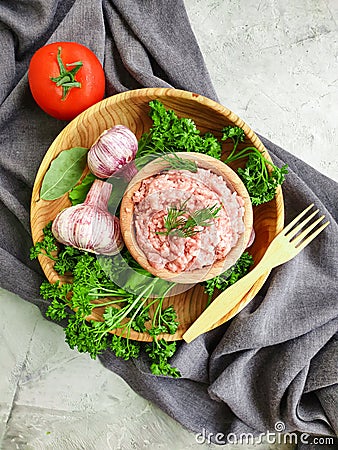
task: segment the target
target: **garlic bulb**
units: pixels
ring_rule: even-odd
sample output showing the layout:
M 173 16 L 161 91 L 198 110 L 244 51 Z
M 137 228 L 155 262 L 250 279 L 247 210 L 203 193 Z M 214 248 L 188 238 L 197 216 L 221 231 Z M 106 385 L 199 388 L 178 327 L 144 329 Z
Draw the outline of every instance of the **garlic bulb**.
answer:
M 108 178 L 115 172 L 120 169 L 126 164 L 134 159 L 138 148 L 138 143 L 136 137 L 129 128 L 122 125 L 117 125 L 103 132 L 89 150 L 87 160 L 90 171 L 99 178 Z
M 108 202 L 112 188 L 111 184 L 99 180 L 95 180 L 88 194 L 84 203 L 69 207 L 61 211 L 54 220 L 52 226 L 52 232 L 56 239 L 63 244 L 72 246 L 82 250 L 105 255 L 113 255 L 118 253 L 123 247 L 123 242 L 121 234 L 119 220 L 114 216 L 108 212 Z

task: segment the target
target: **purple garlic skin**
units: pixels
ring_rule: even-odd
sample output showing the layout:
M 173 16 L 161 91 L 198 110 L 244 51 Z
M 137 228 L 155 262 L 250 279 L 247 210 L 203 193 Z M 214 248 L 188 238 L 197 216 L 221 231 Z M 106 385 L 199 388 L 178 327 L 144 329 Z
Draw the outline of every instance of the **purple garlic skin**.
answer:
M 113 177 L 117 177 L 121 179 L 121 178 L 128 183 L 129 183 L 138 172 L 138 168 L 137 170 L 134 160 L 124 166 L 116 172 L 114 173 Z
M 95 180 L 88 194 L 84 203 L 66 208 L 57 215 L 52 224 L 52 232 L 57 241 L 61 242 L 62 244 L 72 246 L 79 249 L 98 254 L 107 255 L 116 255 L 123 247 L 123 242 L 118 218 L 108 212 L 108 202 L 112 188 L 111 184 L 99 180 Z
M 87 160 L 90 171 L 99 178 L 107 178 L 111 176 L 126 164 L 134 159 L 138 148 L 138 143 L 136 137 L 131 130 L 123 125 L 117 125 L 103 132 L 89 150 Z
M 252 228 L 250 236 L 249 241 L 246 248 L 250 247 L 253 243 L 255 239 L 255 232 L 254 228 Z

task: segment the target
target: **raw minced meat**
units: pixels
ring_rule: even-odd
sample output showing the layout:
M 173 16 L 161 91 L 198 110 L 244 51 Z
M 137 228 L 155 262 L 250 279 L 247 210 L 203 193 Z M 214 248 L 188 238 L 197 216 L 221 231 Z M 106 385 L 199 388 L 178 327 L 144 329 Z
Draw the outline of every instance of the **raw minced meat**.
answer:
M 137 242 L 152 266 L 157 269 L 166 269 L 175 273 L 197 269 L 209 266 L 216 260 L 223 259 L 237 243 L 240 235 L 244 230 L 244 200 L 235 192 L 229 188 L 225 180 L 220 176 L 208 170 L 199 168 L 196 173 L 189 172 L 185 170 L 170 170 L 143 180 L 139 190 L 133 194 L 134 210 L 134 223 Z M 203 227 L 200 231 L 190 237 L 181 237 L 174 234 L 166 235 L 156 233 L 165 231 L 164 221 L 170 207 L 179 207 L 185 201 L 185 208 L 189 214 L 206 207 L 221 206 L 220 210 L 210 226 Z

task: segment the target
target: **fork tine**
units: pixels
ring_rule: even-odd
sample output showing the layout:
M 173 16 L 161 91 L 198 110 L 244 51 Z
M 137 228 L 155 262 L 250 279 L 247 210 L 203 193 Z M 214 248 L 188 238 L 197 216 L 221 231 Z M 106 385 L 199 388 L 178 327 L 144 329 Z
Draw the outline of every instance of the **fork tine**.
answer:
M 301 222 L 294 228 L 289 231 L 285 236 L 291 239 L 291 238 L 295 237 L 298 232 L 317 214 L 319 210 L 318 209 L 315 211 L 309 216 Z
M 297 251 L 299 252 L 305 247 L 316 237 L 330 224 L 329 220 L 328 222 L 326 222 L 313 233 L 306 239 L 303 242 L 296 246 Z
M 292 243 L 295 245 L 299 244 L 311 231 L 312 230 L 323 220 L 325 216 L 323 215 L 320 217 L 306 228 L 303 232 L 296 236 L 291 240 L 291 244 Z M 302 224 L 299 225 L 303 225 L 303 222 Z M 303 221 L 305 222 L 304 224 L 307 222 Z
M 304 210 L 296 217 L 283 229 L 282 233 L 285 235 L 300 219 L 302 217 L 315 205 L 313 203 L 310 205 Z

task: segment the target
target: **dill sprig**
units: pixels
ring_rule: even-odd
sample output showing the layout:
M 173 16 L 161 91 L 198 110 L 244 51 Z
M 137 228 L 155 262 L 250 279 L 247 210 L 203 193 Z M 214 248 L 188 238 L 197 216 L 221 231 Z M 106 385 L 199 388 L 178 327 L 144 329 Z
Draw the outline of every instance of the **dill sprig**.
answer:
M 161 159 L 166 161 L 169 165 L 169 167 L 162 169 L 165 171 L 173 169 L 180 170 L 187 170 L 191 172 L 196 173 L 198 169 L 196 162 L 188 159 L 184 159 L 180 157 L 175 153 L 174 152 L 172 153 L 161 156 Z
M 210 207 L 205 207 L 188 214 L 186 206 L 188 199 L 178 206 L 172 206 L 168 208 L 168 213 L 164 220 L 164 227 L 167 231 L 156 232 L 156 234 L 163 235 L 174 235 L 185 238 L 193 236 L 202 231 L 202 228 L 212 225 L 213 221 L 217 216 L 222 207 L 222 206 L 215 204 Z

